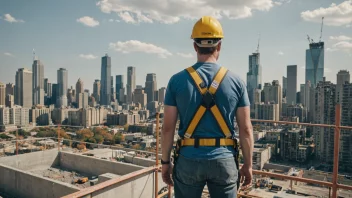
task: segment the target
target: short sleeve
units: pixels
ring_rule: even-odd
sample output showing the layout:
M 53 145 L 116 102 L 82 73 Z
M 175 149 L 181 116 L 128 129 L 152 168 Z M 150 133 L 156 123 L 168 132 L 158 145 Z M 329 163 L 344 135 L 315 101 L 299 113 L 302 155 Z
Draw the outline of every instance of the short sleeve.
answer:
M 250 106 L 250 103 L 247 90 L 245 85 L 243 81 L 241 81 L 242 96 L 241 97 L 239 100 L 238 107 L 241 107 Z
M 172 76 L 167 86 L 165 96 L 164 105 L 173 106 L 177 106 L 176 99 L 176 92 L 174 83 L 174 79 Z

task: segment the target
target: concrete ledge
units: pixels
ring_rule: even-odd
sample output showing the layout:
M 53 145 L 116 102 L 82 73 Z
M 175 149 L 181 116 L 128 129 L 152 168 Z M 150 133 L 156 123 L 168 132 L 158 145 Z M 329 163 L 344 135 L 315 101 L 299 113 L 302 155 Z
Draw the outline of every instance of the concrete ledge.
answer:
M 148 158 L 135 157 L 127 155 L 125 155 L 124 158 L 125 162 L 131 163 L 137 165 L 141 166 L 146 167 L 154 166 L 155 164 L 155 160 L 147 159 Z

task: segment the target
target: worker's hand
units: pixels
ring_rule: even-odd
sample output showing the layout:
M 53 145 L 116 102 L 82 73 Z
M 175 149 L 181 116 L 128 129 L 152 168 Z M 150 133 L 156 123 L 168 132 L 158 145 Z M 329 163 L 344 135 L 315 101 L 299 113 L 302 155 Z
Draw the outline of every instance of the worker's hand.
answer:
M 163 164 L 162 167 L 162 178 L 164 182 L 168 185 L 172 186 L 174 185 L 171 177 L 172 175 L 173 164 L 170 161 L 170 164 Z
M 241 187 L 243 189 L 245 189 L 249 187 L 252 183 L 252 167 L 251 167 L 247 165 L 243 165 L 240 170 L 240 183 L 243 183 Z

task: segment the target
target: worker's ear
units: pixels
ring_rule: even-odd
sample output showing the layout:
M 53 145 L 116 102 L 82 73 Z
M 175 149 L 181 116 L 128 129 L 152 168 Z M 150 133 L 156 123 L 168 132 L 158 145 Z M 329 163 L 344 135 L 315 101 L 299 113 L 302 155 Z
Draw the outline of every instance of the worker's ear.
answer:
M 217 51 L 219 52 L 221 49 L 221 43 L 222 45 L 221 40 L 217 46 Z
M 198 54 L 198 47 L 194 41 L 193 45 L 194 43 L 194 49 Z

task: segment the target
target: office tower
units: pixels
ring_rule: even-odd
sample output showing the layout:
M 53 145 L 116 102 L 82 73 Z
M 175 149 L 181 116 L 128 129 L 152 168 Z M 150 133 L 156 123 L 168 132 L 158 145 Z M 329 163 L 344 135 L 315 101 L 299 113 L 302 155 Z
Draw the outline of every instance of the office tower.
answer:
M 100 104 L 103 105 L 110 105 L 111 97 L 111 57 L 110 57 L 106 54 L 103 58 L 102 56 L 101 71 L 101 83 Z
M 300 84 L 300 90 L 299 94 L 300 92 L 299 99 L 300 103 L 304 106 L 306 106 L 305 103 L 305 89 L 306 85 L 304 84 Z
M 285 98 L 286 98 L 287 90 L 287 79 L 284 75 L 283 78 L 283 82 L 282 93 L 282 97 Z
M 52 83 L 48 82 L 47 85 L 47 91 L 45 99 L 45 105 L 49 105 L 51 104 L 52 90 Z
M 44 78 L 44 91 L 46 95 L 48 92 L 48 85 L 49 81 L 48 78 Z
M 318 82 L 315 92 L 315 101 L 313 115 L 314 119 L 314 123 L 318 124 L 322 124 L 335 125 L 335 107 L 336 103 L 335 99 L 336 95 L 336 85 L 328 81 L 326 81 L 324 76 L 323 81 Z M 333 161 L 334 152 L 334 128 L 313 127 L 313 132 L 315 144 L 316 157 L 322 161 L 332 165 Z
M 286 96 L 288 105 L 289 104 L 296 104 L 296 100 L 297 86 L 297 65 L 288 65 L 287 68 L 287 91 Z
M 255 90 L 258 89 L 262 89 L 262 74 L 260 62 L 260 53 L 254 53 L 251 55 L 249 55 L 249 70 L 247 74 L 247 87 L 248 95 L 251 106 L 251 111 L 253 115 L 255 105 L 254 98 Z
M 143 91 L 145 90 L 139 89 L 135 89 L 134 93 L 133 102 L 136 103 L 140 103 L 142 107 L 145 107 L 147 103 L 147 94 Z
M 54 104 L 57 108 L 59 105 L 59 101 L 58 103 L 59 99 L 58 101 L 59 97 L 59 85 L 57 84 L 52 84 L 52 91 L 51 104 Z
M 165 87 L 161 87 L 159 90 L 159 94 L 158 99 L 159 97 L 158 101 L 161 103 L 164 103 L 165 94 L 166 92 L 166 88 Z
M 116 93 L 116 98 L 120 104 L 124 102 L 125 101 L 121 101 L 120 98 L 120 93 L 121 91 L 119 90 L 124 89 L 124 80 L 123 75 L 116 75 L 115 83 L 116 87 L 115 85 L 116 91 L 115 89 Z M 123 94 L 124 96 L 124 93 Z
M 255 104 L 255 118 L 257 119 L 270 120 L 279 121 L 280 116 L 279 113 L 279 104 L 268 104 L 263 103 L 259 104 Z
M 72 86 L 67 90 L 67 102 L 68 106 L 72 105 L 73 102 L 76 102 L 75 96 L 76 98 L 75 91 Z
M 12 95 L 8 94 L 7 96 L 6 94 L 5 102 L 5 106 L 10 108 L 14 107 L 14 95 Z
M 346 83 L 350 83 L 350 76 L 349 71 L 345 70 L 341 70 L 337 73 L 336 94 L 336 101 L 341 104 L 343 100 L 343 85 Z
M 129 66 L 127 69 L 127 86 L 126 84 L 127 92 L 127 103 L 130 104 L 132 103 L 132 96 L 134 89 L 135 91 L 136 85 L 136 68 L 132 66 Z
M 33 74 L 32 76 L 33 94 L 33 105 L 44 105 L 44 93 L 45 95 L 44 86 L 44 66 L 41 62 L 40 60 L 34 60 L 32 66 L 32 70 Z
M 24 68 L 20 68 L 16 73 L 16 82 L 15 99 L 15 103 L 25 108 L 31 108 L 33 103 L 32 100 L 33 99 L 32 96 L 33 89 L 32 84 L 32 71 L 29 70 Z
M 5 106 L 6 92 L 6 85 L 0 82 L 0 106 Z
M 89 105 L 89 96 L 87 92 L 82 92 L 84 93 L 80 93 L 79 92 L 77 101 L 78 105 L 78 108 L 87 108 Z
M 148 74 L 147 74 L 146 78 L 145 87 L 145 91 L 147 94 L 147 103 L 154 101 L 155 101 L 155 92 L 157 89 L 156 74 L 154 73 L 150 73 Z
M 76 103 L 78 103 L 78 98 L 79 94 L 83 93 L 84 91 L 84 85 L 83 81 L 79 78 L 76 84 L 76 88 L 75 93 L 76 91 L 75 95 L 76 99 Z
M 94 97 L 97 104 L 100 104 L 100 95 L 101 85 L 100 80 L 96 79 L 93 85 L 93 97 Z
M 57 75 L 58 93 L 58 107 L 67 107 L 67 98 L 68 80 L 68 72 L 65 68 L 61 68 L 57 71 Z
M 10 83 L 6 84 L 6 95 L 10 94 L 11 95 L 15 95 L 15 85 L 13 83 Z
M 270 83 L 266 83 L 265 82 L 263 91 L 264 93 L 264 103 L 268 103 L 277 104 L 279 105 L 279 116 L 281 116 L 282 108 L 282 90 L 281 85 L 280 85 L 278 80 L 274 80 L 271 85 Z M 261 103 L 259 102 L 258 102 L 256 103 Z
M 320 42 L 314 43 L 315 42 L 311 43 L 310 42 L 309 49 L 306 50 L 306 77 L 305 82 L 310 81 L 313 88 L 315 88 L 319 82 L 323 80 L 324 72 L 324 42 Z
M 341 129 L 340 146 L 340 164 L 338 165 L 343 166 L 342 171 L 348 172 L 352 172 L 352 165 L 351 167 L 352 161 L 352 135 L 351 130 L 343 129 Z M 343 94 L 341 106 L 341 114 L 342 112 L 341 121 L 341 125 L 344 126 L 352 126 L 352 83 L 344 83 L 343 86 Z
M 115 77 L 111 76 L 111 101 L 116 101 L 116 91 L 114 85 L 114 78 Z

